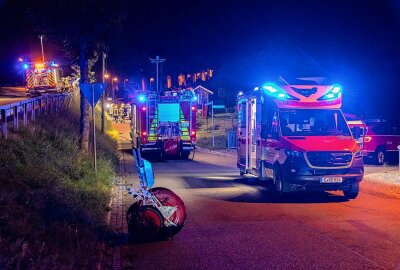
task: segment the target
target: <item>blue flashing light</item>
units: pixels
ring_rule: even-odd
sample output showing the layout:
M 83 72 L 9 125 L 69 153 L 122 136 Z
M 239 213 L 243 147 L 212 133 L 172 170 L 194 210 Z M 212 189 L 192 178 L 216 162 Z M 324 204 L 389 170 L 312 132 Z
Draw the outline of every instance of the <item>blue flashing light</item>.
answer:
M 342 92 L 342 87 L 339 85 L 333 85 L 332 89 L 331 89 L 324 95 L 317 100 L 333 100 L 339 98 Z
M 254 88 L 254 91 L 258 91 L 260 88 L 258 86 Z
M 267 83 L 262 86 L 263 91 L 274 98 L 282 100 L 286 99 L 289 100 L 298 100 L 298 99 L 294 97 L 289 95 L 282 89 L 278 86 L 272 83 Z
M 138 96 L 138 101 L 141 102 L 145 102 L 146 100 L 146 96 L 141 94 L 141 95 Z
M 193 96 L 192 101 L 197 101 L 198 100 L 197 96 Z
M 23 68 L 26 69 L 30 68 L 29 67 L 29 65 L 25 63 L 24 65 L 23 63 Z

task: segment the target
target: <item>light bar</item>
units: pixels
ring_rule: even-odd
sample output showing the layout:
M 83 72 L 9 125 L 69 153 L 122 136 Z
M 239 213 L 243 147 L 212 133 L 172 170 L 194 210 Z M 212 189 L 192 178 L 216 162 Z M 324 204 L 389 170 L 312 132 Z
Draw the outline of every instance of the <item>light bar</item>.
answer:
M 288 94 L 278 86 L 272 83 L 267 83 L 263 85 L 262 88 L 264 91 L 266 93 L 274 98 L 281 100 L 299 100 L 299 99 Z
M 342 92 L 342 88 L 341 86 L 336 84 L 337 85 L 333 85 L 332 89 L 329 90 L 326 94 L 316 100 L 330 100 L 337 99 L 341 96 Z

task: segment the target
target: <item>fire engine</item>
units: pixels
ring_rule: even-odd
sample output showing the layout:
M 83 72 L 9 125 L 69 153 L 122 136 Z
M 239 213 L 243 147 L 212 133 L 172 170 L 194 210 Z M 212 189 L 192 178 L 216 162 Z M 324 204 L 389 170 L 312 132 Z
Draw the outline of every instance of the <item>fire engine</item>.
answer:
M 241 175 L 248 174 L 253 174 L 261 180 L 272 180 L 275 191 L 279 195 L 292 191 L 327 190 L 342 190 L 346 198 L 353 199 L 357 197 L 364 172 L 363 160 L 360 147 L 356 141 L 360 136 L 359 131 L 352 134 L 341 111 L 342 97 L 342 87 L 338 85 L 322 85 L 303 77 L 303 84 L 283 84 L 267 83 L 247 93 L 238 93 L 238 141 L 237 164 Z
M 27 84 L 26 89 L 27 95 L 37 95 L 42 93 L 55 92 L 60 92 L 62 89 L 62 80 L 60 74 L 60 70 L 57 64 L 53 62 L 48 62 L 44 63 L 31 63 L 27 64 L 26 73 L 26 82 Z
M 141 152 L 145 154 L 151 153 L 161 156 L 159 157 L 172 156 L 188 159 L 191 152 L 194 154 L 196 139 L 196 122 L 197 98 L 192 90 L 182 90 L 180 91 L 166 91 L 162 94 L 152 93 L 137 93 L 132 108 L 131 134 L 134 147 L 140 148 Z

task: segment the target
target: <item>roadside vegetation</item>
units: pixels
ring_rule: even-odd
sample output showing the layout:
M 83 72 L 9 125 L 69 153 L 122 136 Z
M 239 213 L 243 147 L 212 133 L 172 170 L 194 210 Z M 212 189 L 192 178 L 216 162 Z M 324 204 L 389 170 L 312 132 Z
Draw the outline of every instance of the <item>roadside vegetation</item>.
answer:
M 213 147 L 212 140 L 213 135 L 212 128 L 212 121 L 210 116 L 207 120 L 199 116 L 198 115 L 197 122 L 197 145 L 202 148 L 213 150 L 227 149 L 228 144 L 228 131 L 237 131 L 237 113 L 214 113 L 214 145 Z
M 115 170 L 118 160 L 116 153 L 116 143 L 107 136 L 97 133 L 98 173 L 94 173 L 92 157 L 83 155 L 79 149 L 79 117 L 72 115 L 68 115 L 54 118 L 42 119 L 30 126 L 15 133 L 10 133 L 8 140 L 0 140 L 0 269 L 92 269 L 98 260 L 98 231 L 104 227 L 105 223 L 104 216 L 110 210 L 107 205 L 110 199 Z

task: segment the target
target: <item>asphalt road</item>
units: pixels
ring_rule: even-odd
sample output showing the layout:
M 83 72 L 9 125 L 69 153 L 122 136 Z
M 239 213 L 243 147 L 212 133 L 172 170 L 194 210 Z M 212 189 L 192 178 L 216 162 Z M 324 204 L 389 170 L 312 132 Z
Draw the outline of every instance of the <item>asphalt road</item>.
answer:
M 350 201 L 345 200 L 340 192 L 333 192 L 318 194 L 296 194 L 284 199 L 275 199 L 268 185 L 262 185 L 256 182 L 248 184 L 248 179 L 240 178 L 234 166 L 235 158 L 203 153 L 196 153 L 195 161 L 172 160 L 153 164 L 156 177 L 156 185 L 170 188 L 183 198 L 187 207 L 188 217 L 186 225 L 180 233 L 172 240 L 128 246 L 122 255 L 125 269 L 400 269 L 400 201 L 383 195 L 375 195 L 362 188 L 358 198 Z
M 26 96 L 25 88 L 21 87 L 1 87 L 0 90 L 0 106 L 8 105 L 9 104 L 19 102 L 30 98 Z

